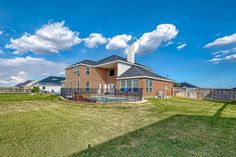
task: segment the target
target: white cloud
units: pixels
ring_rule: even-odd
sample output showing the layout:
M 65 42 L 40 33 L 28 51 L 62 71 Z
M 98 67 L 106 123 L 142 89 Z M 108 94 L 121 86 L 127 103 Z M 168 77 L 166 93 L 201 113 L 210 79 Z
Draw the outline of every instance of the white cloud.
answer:
M 221 59 L 223 58 L 216 58 L 218 57 L 214 58 L 208 61 L 214 63 L 218 63 L 223 60 Z
M 9 59 L 4 58 L 0 58 L 0 86 L 12 86 L 16 84 L 18 82 L 22 80 L 33 79 L 37 79 L 39 80 L 43 78 L 45 73 L 49 75 L 57 75 L 61 72 L 65 70 L 63 69 L 68 66 L 67 64 L 63 63 L 58 63 L 46 60 L 42 58 L 26 57 L 18 57 Z
M 188 45 L 185 43 L 183 44 L 182 44 L 178 46 L 177 47 L 178 50 L 182 49 Z
M 224 58 L 224 60 L 234 62 L 236 62 L 236 54 L 231 54 L 233 55 L 229 55 Z
M 16 74 L 18 75 L 14 75 L 10 76 L 10 78 L 13 84 L 14 83 L 20 83 L 24 82 L 27 78 L 27 72 L 23 71 L 21 71 Z
M 3 33 L 2 29 L 1 31 L 0 29 L 0 35 L 4 34 Z
M 175 25 L 171 24 L 161 24 L 157 26 L 156 29 L 151 32 L 144 33 L 140 38 L 131 45 L 133 48 L 134 53 L 140 53 L 151 52 L 158 48 L 161 44 L 165 42 L 169 42 L 171 39 L 175 38 L 179 31 L 177 29 Z M 127 51 L 129 49 L 126 49 L 126 53 Z
M 233 34 L 229 36 L 227 36 L 220 38 L 217 39 L 212 42 L 209 43 L 204 46 L 204 48 L 207 48 L 219 46 L 223 46 L 231 44 L 236 43 L 236 33 Z
M 65 71 L 60 71 L 62 72 L 57 73 L 57 75 L 65 75 Z
M 170 41 L 163 46 L 164 47 L 166 47 L 175 43 L 172 41 Z
M 132 36 L 130 35 L 123 34 L 121 35 L 117 35 L 115 36 L 110 39 L 109 40 L 106 46 L 106 49 L 111 50 L 115 50 L 125 48 L 129 47 L 128 46 L 128 44 L 127 43 L 131 40 Z
M 1 48 L 0 50 L 0 55 L 5 53 Z
M 222 50 L 217 51 L 212 53 L 212 55 L 215 57 L 212 59 L 208 61 L 214 63 L 219 63 L 224 61 L 228 61 L 235 62 L 236 60 L 235 58 L 236 54 L 236 47 L 233 47 L 233 48 Z
M 228 54 L 235 53 L 236 51 L 236 47 L 233 48 L 224 50 L 220 50 L 212 53 L 213 55 L 218 56 L 223 56 Z
M 82 40 L 85 42 L 85 46 L 89 48 L 99 47 L 98 46 L 98 45 L 105 44 L 107 41 L 107 39 L 100 34 L 98 33 L 92 33 L 86 38 Z
M 68 27 L 64 26 L 64 20 L 63 22 L 59 22 L 49 23 L 45 25 L 43 25 L 40 29 L 36 30 L 35 34 L 33 35 L 26 33 L 22 36 L 20 38 L 14 39 L 11 38 L 10 43 L 6 45 L 6 48 L 15 49 L 14 54 L 20 54 L 25 53 L 29 51 L 36 53 L 58 53 L 59 51 L 68 49 L 75 45 L 79 44 L 82 40 L 78 37 L 78 33 L 76 32 L 71 31 Z
M 49 76 L 51 74 L 47 73 L 43 73 L 42 76 Z

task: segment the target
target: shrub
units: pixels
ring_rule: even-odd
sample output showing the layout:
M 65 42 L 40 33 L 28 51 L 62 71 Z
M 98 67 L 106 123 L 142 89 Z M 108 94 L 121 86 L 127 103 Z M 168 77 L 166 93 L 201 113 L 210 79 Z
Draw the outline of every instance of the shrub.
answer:
M 39 87 L 36 86 L 35 85 L 31 91 L 31 93 L 39 93 L 40 91 Z

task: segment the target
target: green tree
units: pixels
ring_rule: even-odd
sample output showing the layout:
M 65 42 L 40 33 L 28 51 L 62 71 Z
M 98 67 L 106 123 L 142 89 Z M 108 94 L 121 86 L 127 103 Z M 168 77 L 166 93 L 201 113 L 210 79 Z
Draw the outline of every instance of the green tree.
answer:
M 31 89 L 31 93 L 39 93 L 40 90 L 38 86 L 34 86 L 32 90 Z

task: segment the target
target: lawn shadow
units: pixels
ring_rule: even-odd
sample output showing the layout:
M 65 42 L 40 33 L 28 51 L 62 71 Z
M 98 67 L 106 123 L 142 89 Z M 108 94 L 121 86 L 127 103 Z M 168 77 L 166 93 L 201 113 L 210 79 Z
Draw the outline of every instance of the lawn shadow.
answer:
M 214 116 L 205 116 L 183 115 L 175 115 L 168 118 L 145 127 L 94 146 L 89 145 L 88 149 L 81 151 L 68 155 L 68 157 L 100 157 L 98 156 L 107 157 L 122 157 L 127 156 L 131 157 L 156 156 L 235 156 L 236 152 L 236 141 L 231 139 L 236 139 L 235 129 L 236 130 L 236 118 L 230 118 L 220 117 L 220 115 L 224 109 L 227 105 L 226 103 L 218 110 Z M 212 121 L 215 123 L 212 126 Z M 216 115 L 219 118 L 215 118 Z
M 225 104 L 221 106 L 216 112 L 213 116 L 213 117 L 218 118 L 219 118 L 223 111 L 227 106 L 229 104 L 225 103 L 223 103 Z

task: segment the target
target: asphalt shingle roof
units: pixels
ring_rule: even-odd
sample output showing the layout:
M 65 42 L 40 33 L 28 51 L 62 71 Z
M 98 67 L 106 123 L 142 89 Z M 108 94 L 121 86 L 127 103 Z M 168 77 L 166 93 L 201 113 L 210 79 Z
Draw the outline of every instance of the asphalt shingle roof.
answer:
M 127 59 L 117 55 L 112 55 L 110 56 L 105 58 L 98 61 L 86 60 L 88 59 L 84 60 L 83 60 L 77 63 L 70 66 L 68 67 L 71 67 L 75 65 L 82 64 L 94 65 L 98 65 L 111 62 L 120 60 L 121 61 L 127 62 L 128 63 Z M 149 67 L 146 66 L 138 63 L 134 63 L 137 65 L 149 68 Z
M 112 55 L 108 57 L 98 61 L 97 64 L 97 65 L 109 62 L 121 60 L 120 61 L 128 62 L 127 59 L 120 56 L 114 55 Z M 134 63 L 141 66 L 147 67 L 147 66 L 140 64 L 136 62 Z
M 98 61 L 97 64 L 98 66 L 98 64 L 102 64 L 110 62 L 119 60 L 124 61 L 128 62 L 127 61 L 125 58 L 115 55 L 112 55 L 110 56 Z
M 178 86 L 183 87 L 194 88 L 198 88 L 198 87 L 194 85 L 187 82 L 182 82 L 178 84 L 180 85 Z
M 61 85 L 61 81 L 65 80 L 65 77 L 50 76 L 38 82 L 39 85 Z
M 92 65 L 96 65 L 97 62 L 95 61 L 90 60 L 86 59 L 84 60 L 83 60 L 79 62 L 72 65 L 70 66 L 73 66 L 79 64 L 83 64 Z
M 163 76 L 157 74 L 151 71 L 147 70 L 144 68 L 139 67 L 135 66 L 130 67 L 129 69 L 119 76 L 119 78 L 131 77 L 135 77 L 139 76 L 137 77 L 144 76 L 152 77 L 156 78 L 170 80 L 171 82 L 171 80 Z
M 32 82 L 34 82 L 34 80 L 27 80 L 27 81 L 20 83 L 14 86 L 17 87 L 23 87 L 27 85 Z

